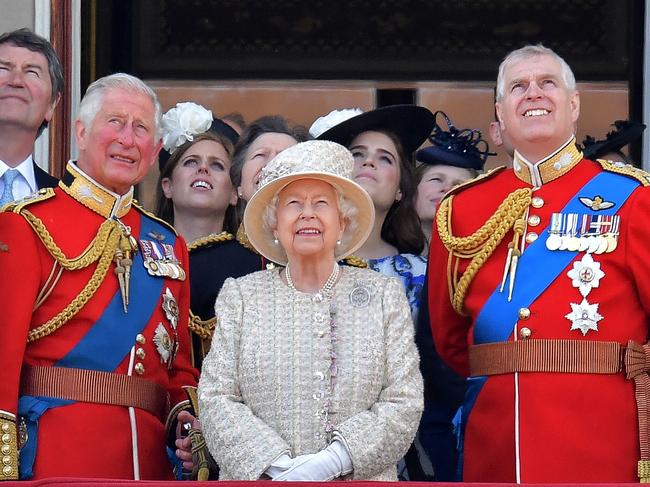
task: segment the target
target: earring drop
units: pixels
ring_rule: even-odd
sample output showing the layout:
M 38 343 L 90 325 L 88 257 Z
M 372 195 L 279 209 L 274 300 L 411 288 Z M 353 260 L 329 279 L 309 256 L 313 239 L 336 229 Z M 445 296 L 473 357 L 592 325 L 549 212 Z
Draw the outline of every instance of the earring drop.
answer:
M 276 246 L 277 245 L 279 244 L 279 240 L 276 238 L 274 238 L 273 242 Z
M 336 242 L 337 245 L 341 245 L 342 242 L 339 238 Z

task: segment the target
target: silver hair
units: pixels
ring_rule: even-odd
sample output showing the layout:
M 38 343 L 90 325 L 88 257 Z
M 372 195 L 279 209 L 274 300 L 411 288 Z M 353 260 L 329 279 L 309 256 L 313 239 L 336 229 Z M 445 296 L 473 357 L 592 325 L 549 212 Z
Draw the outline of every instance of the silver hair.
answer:
M 513 51 L 508 54 L 500 64 L 498 72 L 496 94 L 496 100 L 500 102 L 505 94 L 505 70 L 512 64 L 519 61 L 539 56 L 550 56 L 560 64 L 562 77 L 567 89 L 574 92 L 576 88 L 576 83 L 574 73 L 564 59 L 552 50 L 540 44 L 536 45 L 527 45 L 519 49 Z
M 89 128 L 97 114 L 101 109 L 103 98 L 107 91 L 113 89 L 119 89 L 141 93 L 150 98 L 154 108 L 154 122 L 156 139 L 161 138 L 161 105 L 155 92 L 145 83 L 137 77 L 124 73 L 116 73 L 98 79 L 89 85 L 81 102 L 79 107 L 78 118 L 85 128 Z
M 341 240 L 342 246 L 346 246 L 353 235 L 357 227 L 357 222 L 358 208 L 348 199 L 347 199 L 337 187 L 333 186 L 337 196 L 337 202 L 338 210 L 340 215 L 346 223 L 346 226 Z M 262 218 L 262 222 L 263 228 L 270 242 L 274 241 L 273 232 L 277 225 L 277 205 L 279 200 L 280 192 L 279 190 L 268 204 L 264 211 Z

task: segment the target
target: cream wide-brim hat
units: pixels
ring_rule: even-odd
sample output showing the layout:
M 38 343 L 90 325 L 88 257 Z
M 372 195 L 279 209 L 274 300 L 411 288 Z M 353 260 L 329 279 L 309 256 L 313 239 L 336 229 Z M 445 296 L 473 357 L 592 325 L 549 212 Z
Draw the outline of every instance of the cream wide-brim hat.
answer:
M 271 229 L 265 228 L 264 213 L 271 200 L 285 187 L 295 181 L 303 179 L 313 179 L 323 181 L 333 186 L 357 209 L 354 228 L 347 225 L 340 245 L 335 245 L 334 256 L 337 261 L 349 256 L 362 246 L 368 237 L 373 227 L 375 214 L 373 202 L 367 192 L 351 179 L 354 160 L 352 154 L 344 147 L 334 142 L 314 140 L 297 144 L 284 150 L 268 163 L 262 171 L 258 190 L 254 194 L 246 205 L 244 216 L 244 227 L 249 241 L 259 253 L 271 261 L 281 265 L 287 265 L 287 256 L 281 245 L 273 243 L 274 239 Z

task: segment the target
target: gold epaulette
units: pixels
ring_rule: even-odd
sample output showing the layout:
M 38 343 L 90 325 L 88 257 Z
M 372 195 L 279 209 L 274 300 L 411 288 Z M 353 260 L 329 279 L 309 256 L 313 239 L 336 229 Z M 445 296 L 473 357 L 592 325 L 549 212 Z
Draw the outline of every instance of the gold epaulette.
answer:
M 8 203 L 0 208 L 0 211 L 10 211 L 16 213 L 21 213 L 22 209 L 27 206 L 35 203 L 49 199 L 55 196 L 55 192 L 53 188 L 43 188 L 34 193 L 29 195 L 24 198 Z
M 606 171 L 624 175 L 635 179 L 640 182 L 644 186 L 650 186 L 650 173 L 629 164 L 602 159 L 597 159 L 596 162 Z
M 368 268 L 368 266 L 367 262 L 363 259 L 354 255 L 350 255 L 343 260 L 344 263 L 349 266 L 361 268 Z
M 499 166 L 492 169 L 475 177 L 457 185 L 451 188 L 443 197 L 441 201 L 448 197 L 461 191 L 467 188 L 483 182 L 499 173 L 507 167 L 505 166 Z
M 18 434 L 15 415 L 4 411 L 0 411 L 0 441 L 2 452 L 2 469 L 0 475 L 0 480 L 18 480 L 18 452 L 19 448 L 18 441 Z
M 195 315 L 190 309 L 189 329 L 203 340 L 211 339 L 216 326 L 217 321 L 216 317 L 211 318 L 207 320 L 203 320 L 197 315 Z
M 194 241 L 188 245 L 188 251 L 190 252 L 195 250 L 199 248 L 224 242 L 229 241 L 234 239 L 234 235 L 223 230 L 220 234 L 212 234 L 198 239 Z
M 174 227 L 170 224 L 144 208 L 135 198 L 132 202 L 132 206 L 138 210 L 141 213 L 154 220 L 167 228 L 172 231 L 178 237 L 178 233 Z

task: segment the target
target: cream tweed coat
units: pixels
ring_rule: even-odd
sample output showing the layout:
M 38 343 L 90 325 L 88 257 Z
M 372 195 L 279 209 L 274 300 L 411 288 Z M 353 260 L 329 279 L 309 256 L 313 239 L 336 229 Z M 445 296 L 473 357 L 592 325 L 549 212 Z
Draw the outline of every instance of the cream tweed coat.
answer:
M 396 464 L 409 447 L 416 433 L 423 406 L 422 382 L 409 307 L 401 282 L 366 269 L 344 267 L 331 295 L 319 300 L 318 296 L 291 290 L 281 279 L 278 269 L 257 272 L 238 279 L 227 279 L 214 305 L 218 322 L 210 351 L 204 362 L 199 385 L 200 415 L 208 448 L 221 468 L 220 479 L 258 480 L 274 460 L 284 452 L 294 456 L 320 451 L 334 438 L 341 439 L 350 453 L 354 470 L 350 477 L 355 479 L 396 480 Z

